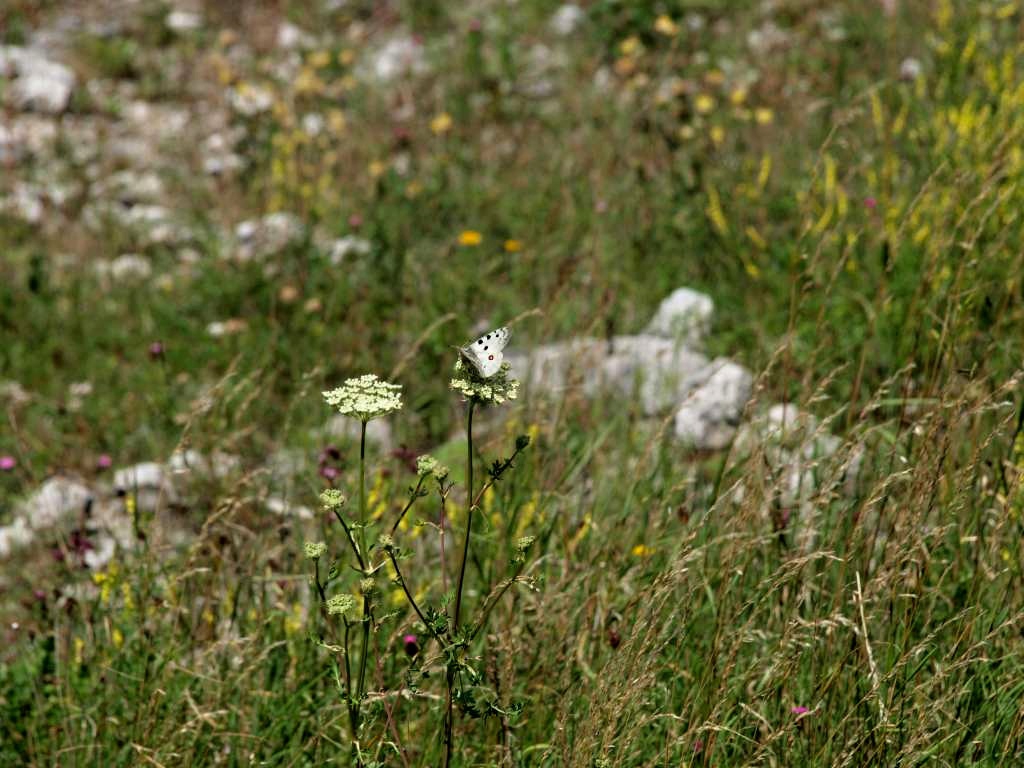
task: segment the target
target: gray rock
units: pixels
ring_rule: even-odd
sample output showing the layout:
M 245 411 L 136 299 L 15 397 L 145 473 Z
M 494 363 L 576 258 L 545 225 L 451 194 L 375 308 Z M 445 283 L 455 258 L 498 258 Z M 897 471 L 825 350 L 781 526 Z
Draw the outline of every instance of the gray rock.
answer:
M 713 372 L 706 357 L 668 339 L 650 335 L 615 336 L 610 342 L 591 338 L 582 338 L 538 347 L 528 355 L 512 355 L 508 357 L 514 375 L 520 378 L 532 392 L 552 394 L 579 388 L 586 396 L 592 396 L 603 390 L 611 390 L 626 397 L 637 396 L 646 415 L 666 412 L 710 377 Z
M 709 330 L 714 308 L 712 299 L 706 295 L 682 286 L 674 291 L 662 301 L 646 330 L 648 334 L 674 339 L 678 339 L 691 346 L 699 347 Z
M 675 437 L 701 450 L 719 450 L 727 447 L 735 435 L 744 409 L 751 393 L 753 380 L 751 373 L 741 366 L 728 360 L 717 360 L 710 366 L 715 369 L 706 381 L 685 397 L 675 415 L 674 423 Z
M 349 441 L 358 444 L 361 429 L 360 424 L 357 420 L 341 414 L 337 414 L 330 419 L 325 427 L 319 432 L 318 437 L 328 440 L 332 439 Z M 378 418 L 369 422 L 367 426 L 367 444 L 372 445 L 383 451 L 390 450 L 394 444 L 392 429 L 386 419 Z
M 0 528 L 0 557 L 6 557 L 16 549 L 29 545 L 34 541 L 37 532 L 49 529 L 75 520 L 85 513 L 87 506 L 94 497 L 93 491 L 82 483 L 66 477 L 53 477 L 44 482 L 37 491 L 15 507 L 15 516 L 11 524 Z
M 193 12 L 181 9 L 176 9 L 169 12 L 165 19 L 165 25 L 170 31 L 178 33 L 184 33 L 193 31 L 201 28 L 203 24 L 202 16 L 198 13 Z
M 278 28 L 276 41 L 279 48 L 286 50 L 304 49 L 310 47 L 315 44 L 315 40 L 310 34 L 293 24 L 287 21 L 280 24 Z
M 422 45 L 410 35 L 398 35 L 380 45 L 372 48 L 368 58 L 362 64 L 359 69 L 360 74 L 365 78 L 385 83 L 394 81 L 400 78 L 422 74 L 428 69 Z
M 82 213 L 83 222 L 92 230 L 102 232 L 106 226 L 113 226 L 131 233 L 142 247 L 160 244 L 173 245 L 182 245 L 194 239 L 190 229 L 178 220 L 173 212 L 159 205 L 125 205 L 117 201 L 97 200 L 86 205 Z
M 7 92 L 14 107 L 19 110 L 40 112 L 47 114 L 59 114 L 67 108 L 75 82 L 75 76 L 72 70 L 64 65 L 48 59 L 42 51 L 18 46 L 0 46 L 0 75 L 14 79 Z
M 88 503 L 94 495 L 92 490 L 78 481 L 63 477 L 53 477 L 44 482 L 35 493 L 16 507 L 16 515 L 24 518 L 33 529 L 40 529 L 54 526 L 72 516 L 83 513 Z
M 28 157 L 44 155 L 53 145 L 57 136 L 56 124 L 51 118 L 34 115 L 22 115 L 0 124 L 0 163 L 12 164 Z
M 176 451 L 166 463 L 144 462 L 115 471 L 113 483 L 115 491 L 122 493 L 131 493 L 136 496 L 136 502 L 140 508 L 155 509 L 181 501 L 180 493 L 184 480 L 193 474 L 217 478 L 223 478 L 236 471 L 239 465 L 237 457 L 217 452 L 208 456 L 192 450 Z
M 235 253 L 236 260 L 242 262 L 266 259 L 300 240 L 305 234 L 305 227 L 299 218 L 293 214 L 285 212 L 276 212 L 258 219 L 246 220 L 237 225 L 235 232 L 237 247 Z
M 301 520 L 311 520 L 315 517 L 312 510 L 305 506 L 292 504 L 284 497 L 280 496 L 270 496 L 263 500 L 263 504 L 267 511 L 284 518 L 295 518 Z
M 549 22 L 549 28 L 556 34 L 562 36 L 567 36 L 572 34 L 583 24 L 586 19 L 586 14 L 584 10 L 577 5 L 571 4 L 566 4 L 559 7 L 552 16 Z
M 818 494 L 839 492 L 848 496 L 854 492 L 863 456 L 863 446 L 845 444 L 812 415 L 791 404 L 776 404 L 742 426 L 735 440 L 735 450 L 740 456 L 761 452 L 774 480 L 776 498 L 784 509 L 798 509 L 805 519 L 815 512 Z
M 152 510 L 178 499 L 171 477 L 164 464 L 153 462 L 144 462 L 117 470 L 114 474 L 113 488 L 119 492 L 133 495 L 139 508 Z

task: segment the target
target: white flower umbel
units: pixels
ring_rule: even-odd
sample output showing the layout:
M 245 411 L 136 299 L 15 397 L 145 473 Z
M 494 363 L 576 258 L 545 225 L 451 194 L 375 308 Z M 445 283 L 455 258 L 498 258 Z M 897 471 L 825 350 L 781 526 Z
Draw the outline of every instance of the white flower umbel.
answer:
M 507 362 L 502 364 L 498 372 L 487 378 L 481 377 L 471 366 L 466 364 L 460 356 L 457 360 L 454 367 L 454 375 L 450 383 L 451 388 L 460 393 L 468 400 L 486 404 L 500 404 L 517 398 L 520 384 L 518 380 L 509 377 L 510 366 Z
M 330 597 L 326 602 L 327 610 L 329 615 L 340 615 L 344 616 L 352 612 L 355 607 L 355 598 L 350 594 L 340 594 Z
M 322 393 L 328 405 L 336 407 L 341 414 L 352 416 L 364 422 L 383 416 L 402 408 L 401 393 L 401 386 L 383 381 L 374 374 L 368 374 L 347 380 L 340 387 Z
M 327 551 L 327 545 L 323 542 L 312 542 L 308 541 L 304 543 L 304 550 L 306 559 L 316 560 L 320 559 Z

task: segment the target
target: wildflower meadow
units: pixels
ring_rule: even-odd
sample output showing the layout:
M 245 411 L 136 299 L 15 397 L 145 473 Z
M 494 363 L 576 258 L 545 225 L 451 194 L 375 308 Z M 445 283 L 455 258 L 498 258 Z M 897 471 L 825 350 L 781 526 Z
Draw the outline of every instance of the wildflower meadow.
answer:
M 624 768 L 628 767 L 1024 766 L 1024 8 L 1018 0 L 294 0 L 0 0 L 0 766 L 267 766 Z

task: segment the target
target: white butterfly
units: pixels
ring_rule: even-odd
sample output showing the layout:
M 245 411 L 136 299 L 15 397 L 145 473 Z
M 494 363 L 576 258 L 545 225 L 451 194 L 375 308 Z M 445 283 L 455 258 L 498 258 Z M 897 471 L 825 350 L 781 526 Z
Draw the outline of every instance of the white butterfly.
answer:
M 467 346 L 459 348 L 461 354 L 464 360 L 470 364 L 482 378 L 489 378 L 500 370 L 503 359 L 503 350 L 507 344 L 511 333 L 507 327 L 501 327 L 482 336 Z

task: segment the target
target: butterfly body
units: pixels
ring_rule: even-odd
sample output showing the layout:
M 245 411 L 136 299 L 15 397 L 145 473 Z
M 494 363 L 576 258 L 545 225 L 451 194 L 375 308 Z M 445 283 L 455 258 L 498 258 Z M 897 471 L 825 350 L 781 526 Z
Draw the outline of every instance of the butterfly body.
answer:
M 471 365 L 481 378 L 489 378 L 500 370 L 503 360 L 503 351 L 509 340 L 510 332 L 507 327 L 501 327 L 482 336 L 472 343 L 460 348 L 460 352 L 464 360 Z

